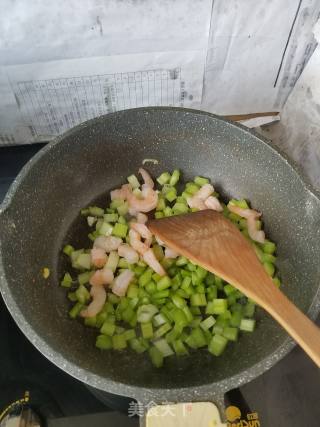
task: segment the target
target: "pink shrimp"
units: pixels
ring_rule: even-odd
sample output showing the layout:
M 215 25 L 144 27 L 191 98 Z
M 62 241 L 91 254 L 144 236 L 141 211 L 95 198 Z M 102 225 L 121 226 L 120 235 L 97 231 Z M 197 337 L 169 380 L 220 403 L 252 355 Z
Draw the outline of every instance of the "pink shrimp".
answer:
M 218 197 L 210 196 L 205 200 L 204 204 L 205 204 L 207 208 L 214 210 L 218 212 L 222 212 L 223 210 L 222 205 L 221 207 L 220 201 L 216 198 Z
M 130 245 L 131 245 L 133 249 L 137 251 L 139 254 L 143 255 L 149 248 L 145 243 L 141 242 L 141 237 L 139 233 L 132 229 L 130 229 L 129 234 Z
M 142 184 L 146 187 L 144 188 L 148 187 L 152 189 L 154 188 L 154 183 L 151 177 L 148 172 L 144 169 L 143 168 L 139 168 L 138 172 L 142 177 L 144 181 L 144 184 Z
M 248 231 L 250 238 L 255 241 L 262 243 L 264 243 L 265 239 L 265 233 L 261 230 L 257 230 L 256 223 L 256 219 L 260 217 L 261 215 L 262 214 L 252 209 L 244 209 L 240 207 L 235 205 L 229 204 L 228 209 L 232 212 L 246 219 L 247 219 Z
M 191 197 L 187 199 L 187 202 L 190 208 L 196 208 L 200 210 L 208 209 L 207 208 L 206 204 L 205 206 L 205 201 L 214 191 L 214 187 L 210 184 L 205 184 Z
M 157 273 L 161 276 L 167 275 L 165 271 L 159 262 L 156 258 L 154 253 L 152 249 L 150 247 L 143 255 L 143 260 Z
M 139 255 L 137 251 L 127 244 L 121 244 L 118 249 L 118 253 L 120 257 L 124 257 L 129 264 L 133 264 L 138 262 L 139 260 Z
M 130 283 L 134 276 L 134 273 L 130 270 L 126 269 L 118 276 L 114 279 L 112 286 L 112 292 L 117 295 L 120 296 L 125 296 L 128 287 Z
M 135 215 L 137 219 L 137 222 L 141 224 L 145 224 L 148 220 L 148 216 L 140 212 L 139 212 Z
M 167 247 L 165 249 L 165 258 L 170 258 L 174 259 L 178 257 L 179 256 L 177 252 Z
M 144 187 L 142 190 L 142 198 L 138 198 L 133 194 L 131 189 L 128 189 L 127 195 L 127 199 L 129 203 L 129 208 L 134 210 L 138 212 L 148 212 L 152 210 L 157 206 L 158 200 L 158 193 L 151 188 L 149 187 Z
M 195 208 L 201 210 L 207 209 L 206 205 L 205 205 L 204 201 L 194 196 L 193 197 L 187 198 L 187 202 L 189 207 L 191 208 Z
M 100 285 L 93 285 L 91 288 L 90 293 L 92 300 L 91 302 L 86 309 L 82 310 L 80 314 L 83 317 L 88 318 L 96 316 L 102 309 L 106 301 L 106 295 L 107 297 L 106 291 L 104 287 Z
M 145 224 L 138 223 L 136 222 L 132 222 L 130 225 L 131 229 L 135 230 L 138 234 L 139 233 L 142 238 L 147 239 L 152 238 L 152 234 Z
M 93 246 L 95 248 L 103 249 L 106 252 L 110 252 L 114 250 L 117 250 L 119 246 L 122 242 L 122 239 L 118 237 L 112 236 L 100 236 L 95 239 Z
M 94 266 L 98 268 L 100 268 L 104 266 L 106 264 L 107 260 L 107 256 L 104 250 L 104 249 L 93 247 L 95 248 L 91 249 L 91 261 Z
M 127 192 L 128 186 L 127 184 L 123 184 L 121 188 L 117 189 L 114 190 L 110 192 L 111 201 L 112 200 L 118 199 L 122 200 L 125 200 L 127 197 Z
M 97 270 L 95 272 L 91 277 L 89 281 L 89 283 L 93 286 L 98 286 L 107 285 L 111 284 L 114 278 L 114 276 L 112 270 L 108 268 L 104 267 L 103 269 Z

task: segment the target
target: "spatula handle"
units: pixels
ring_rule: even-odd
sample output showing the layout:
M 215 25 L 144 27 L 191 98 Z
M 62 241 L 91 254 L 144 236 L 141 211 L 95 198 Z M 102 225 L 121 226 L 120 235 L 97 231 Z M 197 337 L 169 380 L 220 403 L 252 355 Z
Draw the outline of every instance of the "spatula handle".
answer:
M 262 304 L 267 311 L 274 317 L 291 336 L 304 350 L 320 368 L 320 329 L 305 315 L 277 288 L 275 287 L 272 292 L 272 300 L 270 299 L 268 303 Z

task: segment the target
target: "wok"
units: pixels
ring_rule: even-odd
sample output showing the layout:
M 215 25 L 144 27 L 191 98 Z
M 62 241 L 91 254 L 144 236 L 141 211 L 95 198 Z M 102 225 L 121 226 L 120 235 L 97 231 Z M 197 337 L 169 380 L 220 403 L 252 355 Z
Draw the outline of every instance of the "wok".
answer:
M 243 335 L 221 358 L 215 358 L 206 351 L 199 351 L 186 358 L 166 358 L 165 368 L 158 370 L 153 368 L 147 356 L 125 351 L 120 353 L 98 351 L 94 345 L 96 332 L 68 318 L 69 302 L 59 284 L 66 262 L 61 255 L 61 249 L 67 241 L 79 248 L 87 244 L 85 220 L 79 216 L 80 208 L 95 203 L 107 206 L 107 193 L 125 181 L 126 177 L 137 170 L 145 158 L 158 159 L 158 164 L 149 163 L 145 166 L 154 177 L 164 170 L 182 169 L 185 181 L 199 174 L 210 178 L 222 196 L 249 199 L 254 207 L 262 211 L 267 235 L 278 244 L 278 264 L 283 284 L 283 290 L 295 304 L 313 319 L 319 311 L 320 203 L 318 196 L 304 181 L 288 160 L 264 140 L 244 127 L 205 112 L 175 108 L 150 107 L 117 112 L 91 120 L 72 129 L 42 149 L 24 168 L 10 188 L 0 210 L 1 243 L 0 252 L 0 277 L 2 297 L 19 327 L 39 351 L 60 368 L 87 384 L 101 390 L 132 397 L 142 401 L 211 401 L 220 402 L 224 392 L 251 380 L 265 371 L 287 354 L 294 344 L 282 329 L 263 310 L 257 310 L 258 326 L 253 334 Z M 50 279 L 44 280 L 41 274 L 42 267 L 50 267 Z

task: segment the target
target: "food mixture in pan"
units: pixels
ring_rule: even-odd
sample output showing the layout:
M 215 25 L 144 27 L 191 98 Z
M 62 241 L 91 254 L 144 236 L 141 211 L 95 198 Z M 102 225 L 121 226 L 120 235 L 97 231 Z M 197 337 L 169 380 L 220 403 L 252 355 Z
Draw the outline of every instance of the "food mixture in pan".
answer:
M 102 350 L 123 350 L 128 348 L 138 353 L 147 353 L 155 367 L 162 367 L 165 358 L 174 355 L 180 357 L 204 347 L 215 357 L 228 350 L 228 343 L 237 341 L 240 334 L 253 332 L 255 325 L 255 303 L 222 279 L 191 262 L 167 247 L 151 233 L 146 225 L 148 218 L 159 218 L 206 209 L 216 210 L 233 222 L 252 244 L 267 273 L 272 277 L 276 286 L 280 286 L 280 280 L 275 274 L 275 244 L 265 238 L 259 212 L 250 208 L 246 200 L 230 200 L 227 205 L 222 202 L 207 178 L 196 176 L 192 182 L 187 182 L 181 194 L 176 190 L 181 173 L 175 169 L 172 173 L 164 172 L 154 181 L 146 170 L 140 168 L 139 173 L 143 183 L 134 175 L 129 176 L 126 184 L 110 193 L 111 202 L 107 208 L 94 206 L 83 209 L 81 213 L 86 219 L 89 230 L 90 247 L 77 249 L 67 244 L 62 251 L 70 258 L 70 271 L 66 272 L 60 286 L 67 288 L 69 300 L 74 304 L 69 313 L 72 319 L 81 318 L 84 324 L 97 330 L 96 347 Z

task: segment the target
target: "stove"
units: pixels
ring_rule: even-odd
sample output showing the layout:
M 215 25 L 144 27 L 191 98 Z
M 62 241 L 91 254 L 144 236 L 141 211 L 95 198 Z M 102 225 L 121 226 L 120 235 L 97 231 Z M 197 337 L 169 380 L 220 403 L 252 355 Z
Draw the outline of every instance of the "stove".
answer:
M 45 425 L 50 427 L 83 426 L 97 427 L 104 426 L 138 426 L 138 419 L 127 416 L 131 399 L 91 389 L 59 369 L 38 352 L 20 331 L 11 317 L 3 301 L 0 296 L 0 420 L 2 411 L 12 403 L 20 399 L 28 400 L 28 404 L 37 414 Z M 303 426 L 318 427 L 320 422 L 320 372 L 316 367 L 299 348 L 295 348 L 291 353 L 270 370 L 255 380 L 237 390 L 230 391 L 226 397 L 226 403 L 235 405 L 247 412 L 258 413 L 261 427 L 282 426 L 299 427 Z M 25 163 L 44 145 L 35 144 L 15 147 L 0 147 L 0 203 L 4 197 L 11 183 Z

